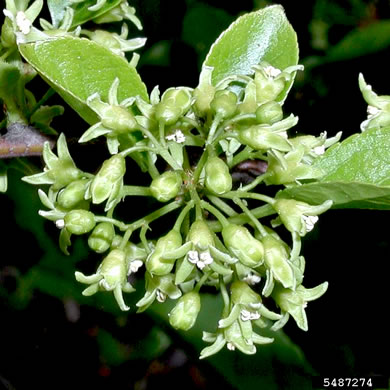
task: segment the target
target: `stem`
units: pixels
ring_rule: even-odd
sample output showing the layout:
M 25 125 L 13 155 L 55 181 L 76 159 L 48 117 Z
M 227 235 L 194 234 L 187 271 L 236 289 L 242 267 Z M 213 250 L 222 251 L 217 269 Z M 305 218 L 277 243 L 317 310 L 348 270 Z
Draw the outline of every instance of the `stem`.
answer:
M 212 203 L 220 209 L 227 215 L 230 217 L 237 215 L 237 212 L 220 198 L 212 195 L 207 195 L 207 196 Z
M 228 292 L 227 292 L 225 284 L 222 276 L 220 276 L 219 279 L 219 285 L 224 303 L 223 317 L 227 317 L 229 312 L 230 300 Z
M 155 153 L 160 155 L 173 169 L 177 170 L 181 170 L 181 168 L 178 163 L 174 160 L 166 148 L 162 146 L 154 136 L 149 130 L 142 126 L 139 126 L 140 129 L 149 140 L 153 144 Z
M 276 214 L 276 211 L 269 205 L 267 204 L 251 210 L 254 217 L 259 219 L 265 217 Z M 241 225 L 249 222 L 249 217 L 244 213 L 228 218 L 228 222 L 236 224 Z M 217 232 L 222 230 L 222 224 L 218 221 L 208 221 L 208 226 L 212 231 Z
M 213 271 L 209 271 L 205 273 L 204 273 L 200 280 L 198 281 L 193 290 L 194 292 L 198 293 L 203 284 L 204 284 L 210 275 Z
M 122 231 L 126 230 L 130 227 L 124 223 L 119 221 L 115 219 L 110 217 L 100 216 L 95 216 L 95 221 L 98 222 L 108 222 L 116 226 Z
M 216 208 L 207 202 L 202 200 L 201 199 L 200 204 L 200 205 L 205 209 L 209 211 L 216 217 L 223 227 L 227 226 L 229 223 L 228 219 Z
M 275 199 L 262 194 L 246 192 L 247 191 L 236 190 L 238 191 L 231 191 L 219 196 L 230 199 L 239 198 L 248 198 L 262 201 L 267 203 L 271 205 L 275 204 L 276 200 Z
M 301 248 L 301 241 L 300 237 L 297 232 L 293 232 L 292 235 L 293 242 L 292 249 L 290 255 L 290 259 L 292 260 L 296 259 L 299 255 Z
M 190 191 L 191 199 L 195 202 L 196 212 L 196 220 L 202 220 L 203 218 L 203 214 L 201 204 L 201 200 L 200 200 L 198 192 L 194 189 L 191 189 Z
M 134 230 L 130 229 L 131 228 L 127 229 L 122 239 L 121 244 L 120 243 L 119 249 L 124 250 L 126 245 L 130 238 L 133 231 Z
M 259 176 L 249 184 L 241 188 L 240 191 L 247 192 L 248 192 L 254 188 L 264 180 L 270 174 L 267 172 Z
M 151 196 L 150 188 L 149 187 L 135 186 L 128 185 L 124 185 L 122 189 L 122 192 L 121 197 L 132 196 Z
M 219 114 L 217 114 L 214 119 L 211 126 L 206 143 L 206 145 L 208 145 L 212 143 L 214 135 L 218 126 L 222 119 L 222 116 Z
M 208 157 L 208 154 L 206 150 L 205 150 L 199 160 L 193 175 L 193 181 L 195 184 L 195 185 L 197 184 L 201 173 Z
M 263 237 L 267 235 L 267 232 L 259 221 L 260 220 L 256 219 L 252 213 L 239 198 L 234 198 L 233 200 L 244 212 L 254 224 L 260 233 Z
M 151 152 L 148 152 L 147 159 L 148 167 L 148 171 L 152 179 L 154 179 L 160 176 L 160 174 L 153 161 L 153 157 Z
M 142 227 L 140 233 L 140 239 L 145 249 L 149 254 L 150 250 L 147 240 L 146 235 L 146 233 L 149 228 L 150 227 L 146 224 L 143 226 Z
M 159 136 L 161 145 L 165 148 L 166 148 L 165 133 L 165 125 L 163 121 L 160 121 L 159 124 Z
M 126 157 L 130 154 L 134 152 L 141 151 L 149 151 L 153 152 L 156 151 L 152 148 L 147 146 L 134 146 L 120 152 L 120 154 L 124 157 Z
M 174 201 L 153 212 L 129 225 L 128 225 L 133 231 L 141 227 L 146 224 L 148 224 L 161 217 L 169 213 L 170 212 L 175 210 L 181 206 L 181 202 Z
M 205 134 L 202 128 L 196 120 L 189 118 L 184 116 L 184 117 L 181 118 L 181 121 L 189 124 L 194 127 L 198 131 L 201 136 L 205 138 Z
M 42 97 L 35 105 L 32 109 L 29 115 L 30 118 L 35 113 L 37 109 L 45 103 L 49 98 L 55 94 L 55 90 L 54 89 L 50 87 Z
M 180 232 L 181 226 L 187 214 L 194 206 L 194 200 L 191 200 L 183 209 L 180 213 L 177 219 L 173 228 L 173 230 Z

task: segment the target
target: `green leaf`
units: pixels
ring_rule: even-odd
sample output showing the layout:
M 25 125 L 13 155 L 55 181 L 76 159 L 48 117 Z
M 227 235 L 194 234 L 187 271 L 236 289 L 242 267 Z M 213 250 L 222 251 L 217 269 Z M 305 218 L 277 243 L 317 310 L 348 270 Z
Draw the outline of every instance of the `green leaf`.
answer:
M 352 136 L 328 149 L 326 153 L 315 162 L 314 166 L 321 169 L 326 174 L 321 178 L 321 182 L 337 181 L 358 182 L 385 186 L 390 185 L 390 126 L 383 128 L 375 128 Z
M 348 34 L 338 43 L 329 49 L 325 58 L 326 62 L 342 61 L 360 57 L 386 49 L 390 44 L 390 20 L 382 20 L 371 24 L 363 28 L 355 29 Z
M 115 78 L 119 78 L 118 98 L 120 102 L 126 98 L 139 95 L 144 99 L 148 100 L 147 90 L 136 70 L 123 58 L 114 54 L 109 50 L 89 40 L 67 36 L 59 38 L 19 45 L 19 50 L 23 56 L 38 72 L 62 97 L 70 106 L 78 112 L 81 117 L 91 124 L 97 123 L 97 116 L 86 104 L 86 99 L 96 91 L 101 96 L 102 100 L 107 101 L 109 90 Z
M 278 5 L 265 8 L 255 12 L 249 13 L 240 17 L 224 32 L 220 36 L 210 49 L 204 64 L 214 68 L 212 79 L 214 85 L 226 77 L 233 75 L 244 75 L 253 73 L 252 66 L 259 64 L 260 61 L 265 61 L 277 68 L 282 69 L 298 64 L 298 47 L 296 33 L 288 21 L 281 6 Z M 284 100 L 293 81 L 292 79 L 280 96 L 280 100 Z
M 97 3 L 97 0 L 88 0 L 74 5 L 75 12 L 72 24 L 72 27 L 75 27 L 84 23 L 90 20 L 98 17 L 106 13 L 120 4 L 123 0 L 106 0 L 105 4 L 97 11 L 91 11 L 87 8 L 93 6 Z
M 325 173 L 321 180 L 317 182 L 292 187 L 279 192 L 277 197 L 292 198 L 314 204 L 318 204 L 330 198 L 334 201 L 333 208 L 358 208 L 381 209 L 390 209 L 390 127 L 371 129 L 359 134 L 354 135 L 328 149 L 326 153 L 315 162 L 314 166 L 321 169 Z
M 278 193 L 278 197 L 286 198 L 290 198 L 306 202 L 310 204 L 319 204 L 330 198 L 334 203 L 332 208 L 350 208 L 373 209 L 381 209 L 383 210 L 390 209 L 390 187 L 378 186 L 364 183 L 341 181 L 325 182 L 312 183 L 286 189 Z

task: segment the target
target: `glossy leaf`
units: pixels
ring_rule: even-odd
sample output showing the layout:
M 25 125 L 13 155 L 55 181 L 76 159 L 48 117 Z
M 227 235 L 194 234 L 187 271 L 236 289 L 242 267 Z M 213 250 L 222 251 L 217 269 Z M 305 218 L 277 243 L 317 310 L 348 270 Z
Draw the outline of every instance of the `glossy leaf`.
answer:
M 98 92 L 103 101 L 107 101 L 109 90 L 115 78 L 119 78 L 120 82 L 118 90 L 118 100 L 121 101 L 128 97 L 140 95 L 143 99 L 148 100 L 146 88 L 136 70 L 123 58 L 114 54 L 109 50 L 91 41 L 67 36 L 60 38 L 20 45 L 19 48 L 22 55 L 63 98 L 70 106 L 78 112 L 81 117 L 91 124 L 97 122 L 97 116 L 86 104 L 86 99 L 94 93 Z
M 122 2 L 122 0 L 107 0 L 104 4 L 100 9 L 96 11 L 92 11 L 88 10 L 89 7 L 94 6 L 97 2 L 97 0 L 88 0 L 77 4 L 77 2 L 73 7 L 75 12 L 72 24 L 72 27 L 75 27 L 84 23 L 94 18 L 96 18 L 104 14 L 114 8 Z
M 334 182 L 324 182 L 312 183 L 290 188 L 282 191 L 278 195 L 278 197 L 291 198 L 313 204 L 319 204 L 329 199 L 334 200 L 333 208 L 350 208 L 373 209 L 390 209 L 390 187 L 386 187 L 363 183 L 336 181 Z
M 305 184 L 289 188 L 279 192 L 278 197 L 290 197 L 310 203 L 320 203 L 327 199 L 333 199 L 335 208 L 359 208 L 390 209 L 390 127 L 383 128 L 367 130 L 366 132 L 354 135 L 328 149 L 324 155 L 315 162 L 315 167 L 320 168 L 325 174 L 319 182 Z
M 255 12 L 249 13 L 240 17 L 224 32 L 220 36 L 210 49 L 205 61 L 205 65 L 214 67 L 212 83 L 217 83 L 226 77 L 237 74 L 243 75 L 253 73 L 252 67 L 261 61 L 265 61 L 269 63 L 273 66 L 282 70 L 286 67 L 296 65 L 298 61 L 298 47 L 296 33 L 288 21 L 281 6 L 276 5 L 265 8 Z M 292 80 L 280 95 L 278 99 L 283 101 L 291 85 Z
M 372 129 L 352 136 L 328 149 L 324 156 L 320 158 L 316 161 L 315 166 L 323 170 L 326 175 L 320 180 L 325 182 L 338 180 L 345 181 L 352 181 L 380 185 L 390 185 L 390 127 L 378 129 Z

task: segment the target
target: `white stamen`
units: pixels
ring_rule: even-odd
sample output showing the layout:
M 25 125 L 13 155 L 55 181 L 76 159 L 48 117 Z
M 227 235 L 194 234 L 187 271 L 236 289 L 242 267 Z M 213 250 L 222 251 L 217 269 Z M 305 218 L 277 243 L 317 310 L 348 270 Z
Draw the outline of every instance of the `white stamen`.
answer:
M 192 250 L 188 252 L 188 261 L 194 264 L 196 264 L 199 260 L 199 255 L 197 251 L 193 250 Z
M 278 69 L 270 65 L 270 66 L 265 67 L 264 70 L 268 77 L 270 77 L 274 78 L 278 76 L 278 75 L 282 73 L 281 70 Z
M 161 303 L 165 302 L 167 297 L 167 295 L 163 292 L 161 290 L 157 289 L 156 296 L 157 301 Z
M 313 147 L 313 152 L 318 155 L 323 155 L 325 152 L 325 146 L 323 145 L 319 146 L 318 146 L 314 148 Z
M 376 107 L 369 105 L 368 104 L 367 111 L 368 117 L 374 116 L 375 115 L 379 113 L 380 111 L 381 110 Z
M 241 320 L 243 321 L 256 320 L 260 318 L 260 314 L 257 312 L 252 312 L 248 310 L 244 309 L 242 309 L 240 313 Z
M 16 15 L 16 24 L 21 32 L 26 35 L 27 34 L 30 32 L 32 26 L 32 22 L 27 18 L 24 12 L 20 11 L 18 11 Z
M 143 262 L 140 260 L 134 260 L 130 262 L 129 269 L 130 273 L 136 273 L 139 269 L 141 266 L 142 268 Z
M 167 136 L 166 135 L 166 139 L 170 141 L 174 141 L 178 143 L 184 143 L 186 139 L 185 135 L 183 133 L 180 129 L 177 129 L 174 133 Z
M 55 222 L 57 228 L 59 229 L 63 229 L 65 226 L 65 224 L 64 219 L 60 219 Z
M 235 346 L 230 342 L 228 342 L 227 345 L 227 349 L 231 351 L 234 351 L 235 350 Z
M 261 281 L 261 277 L 258 275 L 251 273 L 250 273 L 241 280 L 243 281 L 250 285 L 254 285 L 260 282 Z
M 306 231 L 309 232 L 313 229 L 316 222 L 318 221 L 319 217 L 317 216 L 310 216 L 302 215 L 302 219 L 306 227 Z

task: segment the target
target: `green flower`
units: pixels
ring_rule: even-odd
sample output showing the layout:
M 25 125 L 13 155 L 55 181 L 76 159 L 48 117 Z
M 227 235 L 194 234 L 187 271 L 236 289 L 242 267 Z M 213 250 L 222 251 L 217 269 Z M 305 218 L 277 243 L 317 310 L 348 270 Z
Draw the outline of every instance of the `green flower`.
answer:
M 320 178 L 323 174 L 321 170 L 306 163 L 305 158 L 305 149 L 303 145 L 299 145 L 289 152 L 285 154 L 275 149 L 270 150 L 268 153 L 268 167 L 267 171 L 268 175 L 265 180 L 266 184 L 282 184 L 286 185 L 299 183 L 299 180 L 312 179 Z
M 135 290 L 127 280 L 127 277 L 129 273 L 128 266 L 126 259 L 126 253 L 123 251 L 118 249 L 114 249 L 106 256 L 95 274 L 88 276 L 86 276 L 80 272 L 75 273 L 76 280 L 85 284 L 91 284 L 81 293 L 86 296 L 89 296 L 94 294 L 100 290 L 107 291 L 113 291 L 116 300 L 120 308 L 124 311 L 129 310 L 129 308 L 125 303 L 123 299 L 122 291 L 129 293 L 135 291 Z
M 92 198 L 92 202 L 95 204 L 99 204 L 107 200 L 107 203 L 105 209 L 106 211 L 112 208 L 120 201 L 121 195 L 121 190 L 123 186 L 123 177 L 126 171 L 125 158 L 120 154 L 116 154 L 104 162 L 101 168 L 92 181 L 86 195 L 86 199 Z
M 361 130 L 364 131 L 373 128 L 380 127 L 384 127 L 390 125 L 390 96 L 378 96 L 372 89 L 371 85 L 367 85 L 362 74 L 359 74 L 359 86 L 362 93 L 363 97 L 368 104 L 367 112 L 368 116 L 367 120 L 363 121 L 361 124 Z
M 99 94 L 95 93 L 87 98 L 86 104 L 99 116 L 100 120 L 86 131 L 79 140 L 80 143 L 86 142 L 103 135 L 107 137 L 107 145 L 111 154 L 116 154 L 121 140 L 126 140 L 135 144 L 136 140 L 132 133 L 136 130 L 140 128 L 134 116 L 127 107 L 131 106 L 134 102 L 135 98 L 126 99 L 119 103 L 117 97 L 119 82 L 119 78 L 115 78 L 108 94 L 108 103 L 103 102 Z
M 232 178 L 230 174 L 229 169 L 225 162 L 221 158 L 217 157 L 210 157 L 205 166 L 205 185 L 208 190 L 214 194 L 220 195 L 226 193 L 232 189 Z
M 65 187 L 74 181 L 79 180 L 87 175 L 77 168 L 69 152 L 64 134 L 61 134 L 58 139 L 57 144 L 57 156 L 51 151 L 49 142 L 45 142 L 43 149 L 43 158 L 46 165 L 44 169 L 44 172 L 22 178 L 23 180 L 31 184 L 39 185 L 44 184 L 50 184 L 53 190 L 57 191 Z
M 290 199 L 277 199 L 272 206 L 279 215 L 279 218 L 273 221 L 273 226 L 277 226 L 281 221 L 291 233 L 297 233 L 301 236 L 303 236 L 314 228 L 314 224 L 318 221 L 318 215 L 330 209 L 333 203 L 333 200 L 328 200 L 319 205 L 314 206 L 303 202 Z
M 144 46 L 147 38 L 141 38 L 127 39 L 128 33 L 128 28 L 126 24 L 122 24 L 121 34 L 111 33 L 107 31 L 103 30 L 98 30 L 90 31 L 82 29 L 81 33 L 87 36 L 93 41 L 107 48 L 113 52 L 113 53 L 124 57 L 126 52 L 133 51 L 140 48 Z
M 146 291 L 144 297 L 135 304 L 139 308 L 137 312 L 142 312 L 145 310 L 156 300 L 161 303 L 165 302 L 166 298 L 168 297 L 171 299 L 178 299 L 182 295 L 181 291 L 174 282 L 174 275 L 170 274 L 164 275 L 163 276 L 151 275 L 148 271 L 145 274 L 145 289 Z
M 167 171 L 162 174 L 153 180 L 150 186 L 150 191 L 154 198 L 161 202 L 166 202 L 176 197 L 181 189 L 182 181 L 181 173 L 178 171 Z
M 191 291 L 180 297 L 176 305 L 169 314 L 169 321 L 172 327 L 186 331 L 193 327 L 196 321 L 198 315 L 201 308 L 201 303 L 199 293 Z
M 289 314 L 293 317 L 299 328 L 307 332 L 308 328 L 307 317 L 305 311 L 307 304 L 307 302 L 315 300 L 322 296 L 326 291 L 329 283 L 325 282 L 315 288 L 307 289 L 301 285 L 297 287 L 295 291 L 283 287 L 279 285 L 275 286 L 272 296 L 275 301 L 282 311 L 283 315 L 288 317 L 282 319 L 283 323 L 287 322 Z

